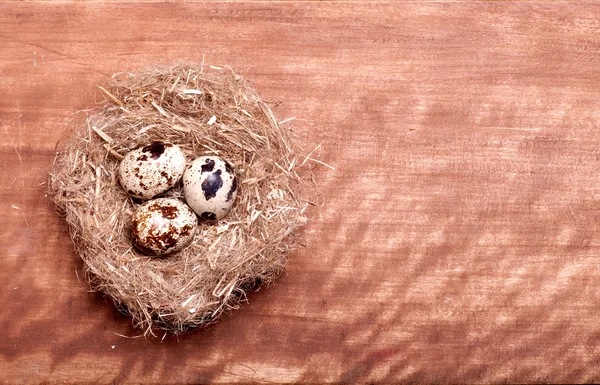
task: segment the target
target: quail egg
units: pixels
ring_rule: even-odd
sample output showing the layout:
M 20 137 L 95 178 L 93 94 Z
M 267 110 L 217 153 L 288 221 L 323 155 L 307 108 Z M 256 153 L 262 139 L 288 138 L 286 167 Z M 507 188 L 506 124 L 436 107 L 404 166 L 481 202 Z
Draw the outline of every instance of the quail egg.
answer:
M 185 171 L 183 177 L 183 186 L 185 198 L 189 206 L 204 220 L 219 220 L 226 216 L 232 208 L 237 195 L 238 182 L 233 167 L 226 161 L 216 156 L 203 156 L 194 160 Z
M 150 199 L 157 195 L 165 192 L 179 182 L 184 172 L 186 164 L 185 155 L 179 147 L 170 143 L 155 141 L 145 146 L 134 150 L 126 154 L 119 166 L 119 178 L 121 185 L 125 191 L 133 197 L 141 199 Z
M 197 217 L 193 211 L 183 202 L 179 200 L 170 198 L 160 198 L 148 201 L 139 206 L 132 219 L 131 235 L 134 246 L 145 254 L 160 256 L 169 254 L 181 250 L 191 242 L 197 229 L 198 221 Z

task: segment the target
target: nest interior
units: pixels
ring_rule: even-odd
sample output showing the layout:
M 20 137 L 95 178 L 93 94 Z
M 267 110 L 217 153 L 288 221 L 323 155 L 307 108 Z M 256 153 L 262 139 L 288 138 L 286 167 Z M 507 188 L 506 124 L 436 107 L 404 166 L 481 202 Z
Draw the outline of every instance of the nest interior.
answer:
M 300 242 L 299 228 L 307 222 L 306 208 L 313 204 L 298 194 L 308 191 L 300 169 L 316 160 L 307 155 L 289 130 L 282 128 L 269 108 L 243 78 L 230 69 L 191 64 L 181 64 L 171 67 L 156 67 L 135 73 L 116 73 L 108 86 L 99 89 L 106 98 L 97 109 L 89 111 L 75 121 L 73 133 L 57 155 L 50 179 L 51 193 L 61 212 L 65 215 L 76 251 L 83 261 L 92 289 L 102 291 L 112 298 L 117 306 L 132 316 L 135 325 L 150 333 L 157 327 L 177 333 L 212 322 L 225 311 L 238 307 L 246 292 L 257 285 L 272 282 L 283 269 L 288 255 Z M 131 216 L 141 202 L 130 197 L 118 184 L 118 166 L 125 153 L 156 140 L 171 142 L 181 147 L 188 162 L 201 155 L 218 155 L 232 163 L 241 182 L 235 206 L 227 217 L 215 223 L 201 222 L 192 244 L 181 252 L 162 258 L 147 257 L 133 248 L 130 236 Z M 184 200 L 181 183 L 162 196 Z

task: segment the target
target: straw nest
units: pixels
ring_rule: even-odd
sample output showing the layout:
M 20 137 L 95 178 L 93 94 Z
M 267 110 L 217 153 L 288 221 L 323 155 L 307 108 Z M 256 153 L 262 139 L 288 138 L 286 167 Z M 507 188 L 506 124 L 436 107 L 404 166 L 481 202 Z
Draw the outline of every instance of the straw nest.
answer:
M 301 167 L 317 161 L 307 155 L 288 130 L 278 123 L 269 107 L 259 98 L 254 89 L 231 69 L 180 64 L 173 67 L 156 67 L 139 72 L 115 74 L 108 86 L 99 88 L 105 98 L 100 107 L 75 120 L 75 130 L 56 158 L 50 181 L 51 192 L 56 204 L 65 216 L 76 251 L 83 260 L 92 289 L 104 292 L 113 299 L 118 308 L 133 317 L 134 324 L 149 333 L 158 327 L 177 333 L 215 321 L 223 312 L 238 307 L 247 291 L 274 280 L 284 267 L 288 254 L 300 244 L 299 227 L 307 222 L 306 209 L 312 202 L 303 198 L 314 186 L 303 182 Z M 216 223 L 201 222 L 192 244 L 179 253 L 163 258 L 151 258 L 133 249 L 130 234 L 131 216 L 141 202 L 128 196 L 118 183 L 118 165 L 124 154 L 154 140 L 168 141 L 182 147 L 188 162 L 201 155 L 218 155 L 233 164 L 241 184 L 235 207 L 226 218 Z M 178 185 L 163 195 L 184 200 L 182 186 Z

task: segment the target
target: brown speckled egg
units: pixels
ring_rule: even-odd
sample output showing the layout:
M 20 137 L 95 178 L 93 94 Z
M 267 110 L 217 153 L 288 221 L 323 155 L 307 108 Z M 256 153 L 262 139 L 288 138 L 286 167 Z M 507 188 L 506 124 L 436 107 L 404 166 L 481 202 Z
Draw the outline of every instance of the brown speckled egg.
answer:
M 191 242 L 197 229 L 198 221 L 197 216 L 186 204 L 179 200 L 170 198 L 159 198 L 146 202 L 139 206 L 132 219 L 132 226 L 131 233 L 134 246 L 145 254 L 160 256 L 169 254 L 181 250 Z
M 227 161 L 215 156 L 203 156 L 194 160 L 185 171 L 183 178 L 183 184 L 185 197 L 188 204 L 203 220 L 219 220 L 226 216 L 232 208 L 237 195 L 237 189 L 238 185 L 236 176 L 233 168 Z
M 185 156 L 179 147 L 170 143 L 155 141 L 146 146 L 134 150 L 126 154 L 119 166 L 119 178 L 121 185 L 126 192 L 133 197 L 141 199 L 150 199 L 157 195 L 165 192 L 179 182 L 184 172 L 186 164 Z

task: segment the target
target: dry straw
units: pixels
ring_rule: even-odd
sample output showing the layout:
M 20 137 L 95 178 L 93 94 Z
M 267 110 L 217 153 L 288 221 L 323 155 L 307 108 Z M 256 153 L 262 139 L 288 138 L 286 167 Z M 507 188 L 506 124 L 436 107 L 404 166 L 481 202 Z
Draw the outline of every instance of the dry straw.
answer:
M 156 67 L 137 73 L 121 73 L 114 75 L 109 87 L 98 87 L 106 98 L 100 107 L 79 120 L 72 136 L 57 156 L 51 176 L 51 191 L 57 205 L 66 217 L 75 249 L 83 260 L 92 289 L 102 291 L 114 299 L 117 307 L 131 315 L 135 325 L 144 328 L 147 334 L 159 327 L 177 333 L 215 321 L 225 311 L 238 307 L 246 292 L 260 284 L 272 282 L 284 267 L 288 253 L 299 245 L 299 227 L 307 223 L 306 208 L 313 204 L 304 197 L 313 195 L 314 185 L 302 182 L 311 171 L 308 165 L 318 163 L 293 140 L 290 131 L 278 123 L 269 107 L 262 102 L 252 87 L 230 69 L 181 64 L 173 67 Z M 228 160 L 235 166 L 241 185 L 236 204 L 229 216 L 215 224 L 202 222 L 192 244 L 180 253 L 164 258 L 149 258 L 132 247 L 130 236 L 131 215 L 140 203 L 127 195 L 119 185 L 117 174 L 119 161 L 127 152 L 154 140 L 163 140 L 179 145 L 185 153 L 188 162 L 200 155 L 218 155 Z M 181 186 L 176 186 L 165 196 L 183 199 Z M 298 172 L 303 165 L 307 172 Z

